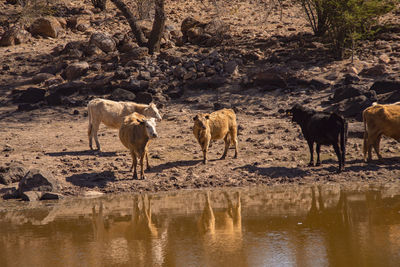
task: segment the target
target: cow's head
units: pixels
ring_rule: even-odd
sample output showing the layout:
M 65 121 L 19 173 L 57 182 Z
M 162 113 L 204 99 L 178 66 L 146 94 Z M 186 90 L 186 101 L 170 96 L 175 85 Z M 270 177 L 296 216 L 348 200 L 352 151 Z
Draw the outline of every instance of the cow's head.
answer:
M 149 117 L 157 119 L 157 121 L 161 121 L 162 120 L 162 116 L 160 114 L 158 109 L 154 103 L 150 103 L 144 110 L 143 115 L 146 115 L 144 116 Z
M 156 123 L 155 118 L 151 118 L 149 119 L 145 119 L 139 120 L 140 124 L 145 126 L 146 131 L 147 135 L 150 139 L 157 138 L 158 136 L 156 129 Z
M 302 116 L 304 109 L 300 104 L 296 104 L 290 109 L 286 110 L 286 114 L 289 116 L 292 116 L 292 121 L 294 122 L 298 122 L 298 123 L 302 120 Z
M 209 114 L 198 114 L 193 118 L 195 126 L 196 126 L 201 129 L 205 130 L 207 128 L 209 117 L 210 119 Z

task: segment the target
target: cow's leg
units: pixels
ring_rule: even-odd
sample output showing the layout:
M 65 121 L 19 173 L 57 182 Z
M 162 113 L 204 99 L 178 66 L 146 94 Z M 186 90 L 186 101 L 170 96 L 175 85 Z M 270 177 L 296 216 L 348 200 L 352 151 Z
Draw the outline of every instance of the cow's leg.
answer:
M 320 166 L 321 165 L 320 160 L 320 149 L 321 145 L 317 143 L 316 148 L 317 155 L 317 159 L 316 166 Z
M 233 142 L 235 147 L 235 151 L 234 158 L 237 158 L 238 156 L 238 144 L 237 133 L 237 129 L 236 127 L 232 127 L 234 128 L 230 130 L 231 141 L 232 140 Z
M 133 178 L 134 179 L 138 179 L 137 174 L 137 156 L 134 151 L 131 151 L 132 161 L 132 166 L 130 170 L 131 172 L 133 166 L 134 169 Z
M 144 170 L 144 158 L 146 153 L 145 152 L 144 150 L 143 153 L 140 154 L 140 159 L 141 175 L 141 179 L 143 180 L 145 179 Z
M 375 151 L 377 155 L 379 160 L 383 159 L 382 158 L 382 157 L 379 151 L 380 149 L 380 143 L 382 135 L 379 135 L 376 139 L 376 140 L 373 145 Z
M 309 166 L 314 166 L 313 151 L 313 146 L 314 142 L 312 141 L 307 141 L 309 147 L 310 155 L 310 159 Z
M 145 151 L 146 157 L 146 163 L 147 163 L 146 168 L 147 170 L 151 170 L 149 169 L 151 168 L 149 163 L 148 152 L 147 147 Z
M 370 133 L 367 141 L 368 160 L 369 161 L 373 160 L 372 159 L 372 146 L 374 146 L 374 143 L 375 145 L 377 138 L 378 140 L 378 135 L 377 135 L 374 133 L 371 134 Z
M 338 159 L 339 165 L 338 173 L 339 171 L 340 173 L 343 169 L 342 160 L 342 156 L 338 143 L 334 143 L 333 146 L 334 149 Z
M 221 159 L 221 160 L 226 158 L 227 152 L 229 148 L 230 142 L 229 134 L 227 134 L 224 138 L 225 146 L 223 154 L 220 159 Z
M 207 160 L 207 154 L 210 141 L 210 139 L 205 139 L 203 145 L 202 143 L 203 159 L 203 164 L 206 164 Z
M 97 150 L 101 151 L 100 144 L 98 138 L 98 132 L 100 124 L 100 121 L 94 121 L 92 122 L 91 133 L 91 137 L 89 137 L 89 144 L 92 150 L 91 144 L 92 138 L 94 138 L 97 148 Z
M 364 158 L 364 162 L 368 161 L 367 160 L 368 143 L 368 134 L 366 130 L 364 133 L 363 149 Z

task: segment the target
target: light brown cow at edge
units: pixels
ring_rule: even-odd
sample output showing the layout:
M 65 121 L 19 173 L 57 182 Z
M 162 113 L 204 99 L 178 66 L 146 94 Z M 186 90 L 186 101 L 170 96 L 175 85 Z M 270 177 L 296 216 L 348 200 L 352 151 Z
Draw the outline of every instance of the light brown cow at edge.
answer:
M 214 112 L 210 114 L 199 114 L 194 117 L 194 123 L 193 132 L 202 149 L 204 158 L 203 159 L 204 165 L 207 161 L 207 154 L 209 145 L 211 140 L 224 139 L 225 145 L 224 153 L 220 159 L 225 159 L 229 146 L 231 142 L 235 145 L 235 153 L 234 158 L 237 158 L 238 154 L 237 126 L 237 125 L 235 112 L 231 109 L 223 109 Z
M 379 159 L 383 159 L 379 151 L 380 142 L 382 135 L 392 138 L 400 142 L 400 105 L 396 104 L 380 105 L 382 104 L 375 104 L 372 106 L 367 108 L 363 111 L 364 133 L 364 143 L 363 147 L 364 157 L 365 162 L 367 159 L 367 150 L 368 152 L 368 160 L 372 159 L 372 155 L 371 151 L 373 146 L 376 153 Z

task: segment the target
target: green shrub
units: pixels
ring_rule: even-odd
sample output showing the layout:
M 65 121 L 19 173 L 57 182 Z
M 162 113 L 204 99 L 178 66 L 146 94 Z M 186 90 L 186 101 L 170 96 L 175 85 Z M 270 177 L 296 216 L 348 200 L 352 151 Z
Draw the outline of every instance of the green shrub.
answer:
M 365 38 L 372 34 L 371 27 L 376 24 L 379 17 L 391 11 L 400 0 L 299 0 L 302 4 L 310 24 L 313 30 L 316 35 L 322 35 L 327 33 L 331 42 L 333 51 L 335 58 L 340 59 L 344 57 L 345 48 L 351 46 L 359 39 Z

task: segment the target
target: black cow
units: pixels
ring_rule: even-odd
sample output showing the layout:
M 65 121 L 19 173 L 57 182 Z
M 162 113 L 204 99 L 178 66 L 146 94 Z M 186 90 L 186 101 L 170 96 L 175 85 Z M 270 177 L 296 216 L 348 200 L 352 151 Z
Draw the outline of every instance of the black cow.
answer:
M 287 114 L 293 116 L 292 121 L 297 123 L 300 125 L 303 134 L 308 144 L 311 156 L 309 166 L 314 166 L 313 151 L 314 141 L 316 144 L 317 160 L 316 165 L 320 166 L 320 145 L 332 145 L 339 161 L 339 168 L 338 172 L 340 172 L 344 169 L 345 159 L 345 148 L 347 136 L 347 123 L 343 117 L 335 113 L 321 112 L 304 107 L 296 103 L 290 110 L 287 110 Z M 340 148 L 339 145 L 339 135 L 340 137 Z

